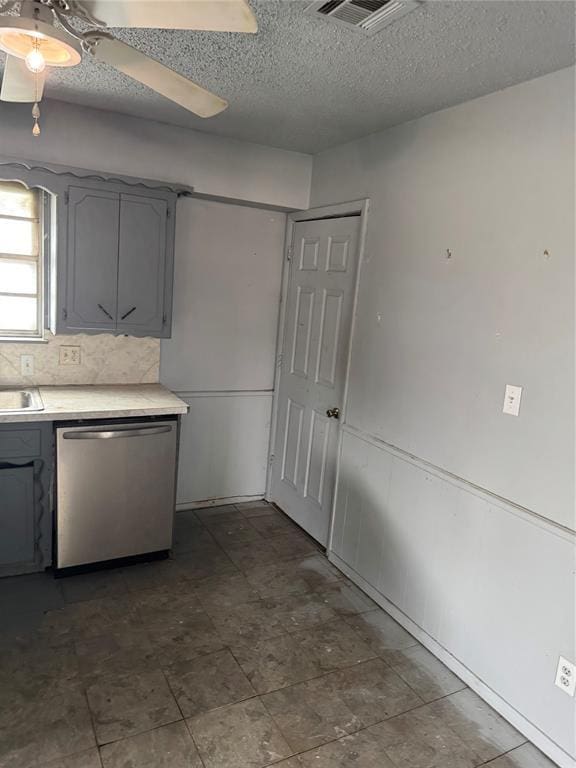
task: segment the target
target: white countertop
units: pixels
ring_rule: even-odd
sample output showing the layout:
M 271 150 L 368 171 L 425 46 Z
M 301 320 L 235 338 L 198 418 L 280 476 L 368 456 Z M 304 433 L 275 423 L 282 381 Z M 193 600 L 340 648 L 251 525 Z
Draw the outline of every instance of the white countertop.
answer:
M 185 414 L 188 410 L 188 405 L 161 384 L 138 384 L 131 385 L 37 386 L 44 405 L 43 411 L 32 411 L 20 413 L 0 413 L 0 423 L 6 423 L 114 418 L 177 414 Z

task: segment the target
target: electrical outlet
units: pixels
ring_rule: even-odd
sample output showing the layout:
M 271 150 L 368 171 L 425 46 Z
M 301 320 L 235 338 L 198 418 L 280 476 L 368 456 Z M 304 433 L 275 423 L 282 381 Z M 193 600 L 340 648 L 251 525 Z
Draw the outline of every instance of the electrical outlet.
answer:
M 503 407 L 503 413 L 510 415 L 517 416 L 519 415 L 520 404 L 522 393 L 522 386 L 506 385 L 505 395 Z
M 61 346 L 59 353 L 59 365 L 80 365 L 80 346 Z
M 34 375 L 34 355 L 20 355 L 20 367 L 22 376 L 29 377 Z
M 574 697 L 576 689 L 576 665 L 560 655 L 556 675 L 555 683 L 558 687 L 570 696 Z

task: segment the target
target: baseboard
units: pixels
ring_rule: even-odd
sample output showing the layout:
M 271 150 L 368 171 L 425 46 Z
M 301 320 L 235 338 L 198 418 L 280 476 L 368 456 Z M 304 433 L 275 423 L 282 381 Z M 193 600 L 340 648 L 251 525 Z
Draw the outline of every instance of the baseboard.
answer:
M 392 603 L 333 552 L 327 552 L 328 559 L 420 642 L 483 699 L 539 749 L 561 768 L 576 768 L 576 761 L 488 686 L 470 670 Z
M 264 492 L 260 493 L 261 494 L 246 496 L 237 496 L 217 498 L 196 501 L 176 503 L 176 512 L 193 509 L 204 508 L 214 506 L 218 506 L 230 504 L 250 502 L 263 500 L 264 496 Z

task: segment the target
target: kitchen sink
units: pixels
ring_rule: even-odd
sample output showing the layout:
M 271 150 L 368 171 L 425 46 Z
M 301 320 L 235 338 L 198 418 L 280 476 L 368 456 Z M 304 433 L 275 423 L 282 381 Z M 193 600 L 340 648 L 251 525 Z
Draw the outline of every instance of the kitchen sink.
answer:
M 13 413 L 17 413 L 33 411 L 40 411 L 45 409 L 40 395 L 38 389 L 34 388 L 28 389 L 0 389 L 0 414 Z

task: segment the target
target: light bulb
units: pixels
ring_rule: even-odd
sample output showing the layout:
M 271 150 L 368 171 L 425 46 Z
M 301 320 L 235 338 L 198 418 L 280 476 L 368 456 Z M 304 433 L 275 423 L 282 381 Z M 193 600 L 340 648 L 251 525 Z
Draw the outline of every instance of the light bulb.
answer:
M 38 123 L 39 122 L 35 122 L 33 126 L 32 132 L 35 137 L 38 137 L 40 134 L 40 127 Z
M 44 71 L 46 64 L 44 57 L 38 46 L 36 41 L 34 48 L 25 56 L 25 63 L 28 69 L 33 73 L 38 74 Z

